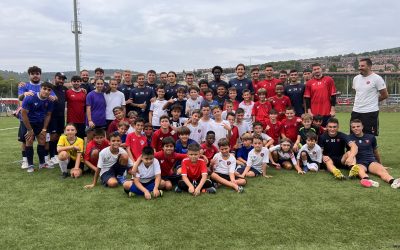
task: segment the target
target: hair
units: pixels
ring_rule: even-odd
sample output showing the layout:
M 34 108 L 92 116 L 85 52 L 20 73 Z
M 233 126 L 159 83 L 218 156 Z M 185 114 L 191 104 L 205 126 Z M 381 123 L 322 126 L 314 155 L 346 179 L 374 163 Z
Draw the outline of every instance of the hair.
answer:
M 175 77 L 177 77 L 177 74 L 173 71 L 169 71 L 167 75 L 172 74 L 174 74 Z
M 250 72 L 253 73 L 255 71 L 259 71 L 259 68 L 257 67 L 253 67 L 255 68 L 252 68 Z
M 373 66 L 372 65 L 372 60 L 369 58 L 363 58 L 359 60 L 361 61 L 359 62 L 366 62 L 369 67 Z
M 151 69 L 152 70 L 148 70 L 146 74 L 148 74 L 146 75 L 153 73 L 151 74 L 156 74 L 156 71 Z
M 169 116 L 167 115 L 162 115 L 160 118 L 160 123 L 163 119 L 167 119 L 169 122 Z
M 245 112 L 243 108 L 239 108 L 237 109 L 235 114 L 237 115 L 238 114 L 244 114 Z
M 194 90 L 198 92 L 200 91 L 198 87 L 196 86 L 190 86 L 188 90 L 189 94 L 191 90 Z
M 201 109 L 204 108 L 210 108 L 210 107 L 209 103 L 205 102 L 204 101 L 201 105 Z
M 362 121 L 359 119 L 354 119 L 350 121 L 350 124 L 357 123 L 361 123 L 362 125 Z
M 129 73 L 128 74 L 132 75 L 132 71 L 128 69 L 127 69 L 123 71 L 123 74 Z
M 265 67 L 265 69 L 268 68 L 273 68 L 273 66 L 271 64 L 267 64 Z
M 191 143 L 193 144 L 189 144 L 188 147 L 188 151 L 197 152 L 201 151 L 200 150 L 200 145 L 197 143 Z
M 307 73 L 312 73 L 312 70 L 310 68 L 305 68 L 303 71 L 303 73 L 309 72 Z
M 289 106 L 288 107 L 287 106 L 285 110 L 287 111 L 290 110 L 294 111 L 294 107 L 293 106 Z
M 144 129 L 150 128 L 153 129 L 153 127 L 151 123 L 148 122 L 144 124 Z
M 53 89 L 53 84 L 52 84 L 49 82 L 44 82 L 40 84 L 41 89 L 42 88 L 46 87 L 47 88 Z
M 118 131 L 116 131 L 112 132 L 109 136 L 110 140 L 112 139 L 110 138 L 117 138 L 115 137 L 121 138 L 121 136 Z
M 224 83 L 219 83 L 217 86 L 217 88 L 223 87 L 225 90 L 227 89 Z
M 80 71 L 80 74 L 84 72 L 88 72 L 89 74 L 89 71 L 85 69 L 84 69 Z
M 295 69 L 291 69 L 289 73 L 289 74 L 293 73 L 297 73 L 298 71 Z
M 118 128 L 124 126 L 127 128 L 129 128 L 129 123 L 125 121 L 124 122 L 123 120 L 118 123 Z
M 278 112 L 274 109 L 271 109 L 269 112 L 269 114 L 276 114 L 277 116 Z
M 73 126 L 75 129 L 76 131 L 77 129 L 77 128 L 75 124 L 73 123 L 67 123 L 64 128 L 64 129 L 69 126 Z
M 208 135 L 214 135 L 215 137 L 215 132 L 210 130 L 210 132 L 209 130 L 206 134 L 206 138 Z
M 243 66 L 244 70 L 246 70 L 246 68 L 244 64 L 243 63 L 239 63 L 235 68 L 236 71 L 238 68 L 238 67 Z
M 181 126 L 183 127 L 179 127 L 177 130 L 178 137 L 180 135 L 190 135 L 191 132 L 189 128 L 185 126 Z
M 152 147 L 148 146 L 147 146 L 143 148 L 142 153 L 142 157 L 144 156 L 148 156 L 152 157 L 153 156 L 154 158 L 154 151 Z
M 228 88 L 229 93 L 230 91 L 237 92 L 237 89 L 235 87 L 232 87 Z
M 313 117 L 313 121 L 322 121 L 323 119 L 324 118 L 320 115 L 316 115 L 314 116 Z
M 189 72 L 185 74 L 185 77 L 189 76 L 193 76 L 194 78 L 194 74 L 190 72 Z
M 145 74 L 143 73 L 138 73 L 136 77 L 137 80 L 139 77 L 141 77 L 145 78 Z
M 195 114 L 196 113 L 200 115 L 201 113 L 200 109 L 196 109 L 192 111 L 191 115 Z
M 77 75 L 75 75 L 71 77 L 71 82 L 74 81 L 82 81 L 81 77 Z
M 166 72 L 160 72 L 160 75 L 167 74 L 169 73 Z
M 117 106 L 112 109 L 113 113 L 115 113 L 115 111 L 120 110 L 118 111 L 123 111 L 123 108 L 121 106 Z
M 280 81 L 280 83 L 276 84 L 275 88 L 279 86 L 282 87 L 284 87 L 284 83 L 283 85 Z
M 263 139 L 261 135 L 256 135 L 258 134 L 254 135 L 253 136 L 253 143 L 254 141 L 255 140 L 257 139 L 263 141 Z
M 94 136 L 101 136 L 105 137 L 105 130 L 101 128 L 97 128 L 95 129 L 94 130 Z
M 100 72 L 104 74 L 104 70 L 101 68 L 99 67 L 94 70 L 95 74 L 96 72 Z
M 221 66 L 215 66 L 213 67 L 211 72 L 214 73 L 214 71 L 218 69 L 219 70 L 220 70 L 222 74 L 223 72 L 223 70 Z
M 316 133 L 311 131 L 306 134 L 306 138 L 309 140 L 315 140 L 316 141 L 318 137 Z
M 137 125 L 135 124 L 142 122 L 140 123 L 145 123 L 145 121 L 143 117 L 139 117 L 135 120 L 134 124 Z
M 279 144 L 283 144 L 282 143 L 286 142 L 290 143 L 292 149 L 293 144 L 291 140 L 288 138 L 281 138 L 279 142 Z
M 260 122 L 257 121 L 253 123 L 253 129 L 255 126 L 259 126 L 263 127 L 263 124 Z
M 235 118 L 235 113 L 232 112 L 228 112 L 226 116 L 227 119 L 230 115 L 231 116 Z
M 175 110 L 180 111 L 180 113 L 183 109 L 183 107 L 179 104 L 174 104 L 173 106 L 172 104 L 171 111 L 171 112 Z
M 259 90 L 258 88 L 257 94 L 259 95 L 263 94 L 266 95 L 267 94 L 267 90 L 264 88 L 260 88 Z
M 313 63 L 311 66 L 311 68 L 317 67 L 321 67 L 321 64 L 319 63 Z
M 287 71 L 286 70 L 282 70 L 278 73 L 282 74 L 286 74 L 287 76 Z
M 158 85 L 156 89 L 157 91 L 161 89 L 161 90 L 165 90 L 165 86 L 163 84 L 159 84 L 161 85 Z
M 242 92 L 242 94 L 249 93 L 251 94 L 251 91 L 248 89 L 244 89 Z
M 225 106 L 227 104 L 233 104 L 233 101 L 229 99 L 226 99 L 224 102 Z
M 241 137 L 242 141 L 247 140 L 251 140 L 252 141 L 253 140 L 253 136 L 249 133 L 244 133 Z
M 305 113 L 301 115 L 301 119 L 304 121 L 305 120 L 311 120 L 312 122 L 313 117 L 309 114 L 307 113 Z
M 104 80 L 102 79 L 96 79 L 95 81 L 95 85 L 98 81 L 102 81 L 104 85 Z
M 327 124 L 331 123 L 338 124 L 339 124 L 339 120 L 336 118 L 332 117 L 328 119 Z
M 220 109 L 222 108 L 218 105 L 212 107 L 212 111 L 214 111 L 216 109 L 222 110 Z
M 202 84 L 206 84 L 208 87 L 208 83 L 205 79 L 201 79 L 199 82 L 199 88 Z
M 179 87 L 176 92 L 179 93 L 186 93 L 186 88 L 184 87 Z
M 41 74 L 42 72 L 41 68 L 40 68 L 36 66 L 31 66 L 33 67 L 29 67 L 28 70 L 28 74 L 37 73 Z
M 163 147 L 168 144 L 172 144 L 175 148 L 175 141 L 173 137 L 169 136 L 162 139 L 162 147 Z
M 218 142 L 218 146 L 220 147 L 224 147 L 229 146 L 229 141 L 225 138 L 221 138 Z
M 129 111 L 127 115 L 129 118 L 134 117 L 132 116 L 136 116 L 137 118 L 138 114 L 136 111 Z
M 208 90 L 204 90 L 203 93 L 205 95 L 209 93 L 213 94 L 213 91 L 210 89 L 206 89 Z

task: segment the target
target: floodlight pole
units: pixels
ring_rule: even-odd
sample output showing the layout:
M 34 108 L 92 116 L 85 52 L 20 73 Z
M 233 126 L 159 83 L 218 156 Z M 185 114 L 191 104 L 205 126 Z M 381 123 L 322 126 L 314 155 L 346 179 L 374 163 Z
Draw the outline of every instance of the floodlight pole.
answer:
M 74 33 L 75 39 L 75 48 L 76 66 L 76 74 L 79 75 L 80 73 L 80 64 L 79 45 L 79 34 L 81 34 L 80 26 L 80 22 L 78 22 L 77 5 L 77 0 L 73 0 L 74 8 L 74 21 L 72 27 L 72 33 Z

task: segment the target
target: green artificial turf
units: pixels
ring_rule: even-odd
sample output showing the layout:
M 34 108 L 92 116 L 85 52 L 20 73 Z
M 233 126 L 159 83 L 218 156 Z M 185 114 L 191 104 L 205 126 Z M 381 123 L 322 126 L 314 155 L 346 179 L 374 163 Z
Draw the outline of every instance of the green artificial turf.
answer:
M 216 195 L 204 194 L 196 198 L 186 194 L 176 194 L 172 192 L 165 192 L 163 197 L 157 200 L 145 201 L 142 197 L 127 198 L 121 187 L 114 189 L 105 188 L 99 185 L 92 190 L 87 190 L 82 187 L 91 182 L 92 176 L 87 175 L 79 179 L 61 179 L 59 169 L 46 169 L 29 174 L 20 169 L 20 154 L 19 145 L 16 141 L 17 129 L 1 130 L 18 126 L 17 119 L 1 117 L 0 122 L 0 162 L 1 167 L 0 212 L 0 249 L 20 248 L 27 249 L 149 249 L 157 248 L 168 249 L 316 249 L 393 249 L 400 246 L 400 190 L 394 190 L 387 184 L 375 177 L 371 177 L 381 183 L 381 187 L 368 189 L 360 186 L 357 180 L 336 181 L 328 172 L 308 173 L 304 176 L 299 176 L 293 171 L 267 169 L 274 178 L 266 179 L 261 177 L 249 180 L 243 194 L 238 194 L 225 188 L 219 188 Z M 378 142 L 384 165 L 390 167 L 389 171 L 396 177 L 400 177 L 398 145 L 399 132 L 397 126 L 400 119 L 400 113 L 382 113 L 380 117 L 381 131 Z M 338 114 L 344 132 L 348 132 L 349 113 Z

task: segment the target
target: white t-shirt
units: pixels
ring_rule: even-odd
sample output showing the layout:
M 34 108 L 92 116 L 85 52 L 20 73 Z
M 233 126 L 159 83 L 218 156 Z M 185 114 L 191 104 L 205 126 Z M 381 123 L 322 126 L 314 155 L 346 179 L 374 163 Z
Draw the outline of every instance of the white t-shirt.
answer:
M 313 162 L 314 161 L 320 163 L 322 162 L 322 152 L 321 147 L 317 144 L 311 149 L 309 148 L 307 144 L 306 144 L 301 147 L 297 156 L 298 161 L 301 157 L 301 152 L 307 152 Z
M 222 153 L 220 152 L 216 154 L 215 154 L 213 158 L 216 162 L 214 172 L 221 174 L 229 175 L 230 173 L 234 173 L 236 168 L 236 161 L 235 157 L 231 154 L 227 160 L 223 159 Z
M 163 109 L 164 105 L 169 101 L 165 100 L 160 100 L 158 99 L 151 103 L 150 107 L 150 111 L 153 111 L 152 117 L 152 121 L 151 121 L 153 126 L 160 126 L 160 117 L 163 115 L 168 115 L 167 111 Z
M 360 74 L 354 77 L 352 87 L 356 92 L 355 97 L 353 109 L 354 112 L 365 113 L 374 112 L 379 110 L 379 91 L 386 88 L 386 85 L 382 77 L 376 74 L 377 73 L 373 73 L 365 77 Z
M 127 153 L 121 146 L 119 149 L 119 153 L 115 155 L 111 153 L 110 148 L 111 147 L 107 147 L 100 151 L 99 156 L 98 163 L 97 167 L 102 170 L 100 170 L 100 176 L 105 172 L 106 172 L 117 162 L 119 154 L 127 154 Z M 128 163 L 127 167 L 132 167 L 133 165 L 132 159 L 128 158 Z
M 199 125 L 201 125 L 203 129 L 202 133 L 202 138 L 205 140 L 207 132 L 211 130 L 212 130 L 212 125 L 214 121 L 215 120 L 210 119 L 207 121 L 203 121 L 201 118 L 199 121 Z
M 223 120 L 227 120 L 226 117 L 227 119 L 227 114 L 230 113 L 226 110 L 222 111 L 222 118 Z M 233 110 L 230 112 L 235 114 L 235 111 Z
M 115 118 L 113 111 L 113 107 L 114 108 L 118 106 L 125 106 L 125 97 L 123 93 L 119 91 L 115 91 L 117 92 L 111 92 L 108 94 L 104 93 L 104 95 L 106 103 L 106 119 L 109 120 L 114 120 Z
M 220 121 L 222 122 L 217 122 L 214 120 L 211 126 L 211 130 L 215 132 L 215 140 L 214 144 L 217 148 L 218 146 L 218 141 L 223 138 L 227 138 L 228 132 L 228 130 L 224 128 L 224 124 L 226 124 L 230 129 L 230 124 L 228 121 L 224 120 Z
M 254 168 L 261 173 L 262 173 L 262 164 L 266 164 L 269 163 L 269 152 L 268 148 L 263 147 L 261 151 L 258 153 L 256 152 L 254 148 L 250 151 L 248 155 L 247 163 L 246 165 Z
M 199 123 L 198 122 L 197 126 L 192 126 L 194 125 L 190 123 L 186 126 L 189 128 L 190 132 L 189 138 L 195 141 L 200 144 L 203 141 L 205 141 L 205 138 L 203 136 L 203 130 L 204 130 L 203 126 Z
M 294 165 L 298 163 L 297 162 L 294 153 L 291 151 L 287 152 L 283 152 L 280 145 L 279 144 L 274 146 L 273 146 L 269 148 L 269 151 L 272 152 L 276 151 L 278 154 L 279 160 L 284 160 L 282 161 L 289 160 L 287 161 L 291 160 Z
M 147 183 L 154 179 L 156 175 L 161 174 L 161 170 L 159 162 L 155 157 L 154 160 L 152 164 L 148 167 L 145 166 L 143 162 L 142 161 L 138 167 L 138 170 L 136 174 L 136 177 L 139 178 L 141 183 Z
M 203 97 L 202 96 L 198 96 L 197 99 L 193 100 L 192 98 L 188 98 L 186 102 L 186 113 L 188 113 L 188 116 L 191 116 L 191 112 L 195 110 L 196 109 L 200 109 L 202 101 L 203 101 Z
M 239 139 L 240 144 L 241 142 L 241 136 L 245 133 L 251 131 L 250 127 L 248 123 L 244 121 L 242 121 L 241 124 L 236 123 L 234 124 L 238 127 Z
M 246 121 L 250 125 L 252 122 L 252 111 L 254 104 L 254 103 L 252 100 L 250 104 L 246 104 L 243 100 L 239 105 L 238 107 L 244 109 L 244 121 Z
M 127 134 L 134 132 L 135 132 L 135 128 L 131 125 L 130 125 L 127 131 Z

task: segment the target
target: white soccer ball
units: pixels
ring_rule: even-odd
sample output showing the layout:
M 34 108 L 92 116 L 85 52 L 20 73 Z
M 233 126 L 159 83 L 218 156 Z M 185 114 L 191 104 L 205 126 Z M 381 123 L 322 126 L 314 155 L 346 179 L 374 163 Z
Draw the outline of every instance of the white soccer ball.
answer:
M 315 163 L 311 163 L 307 164 L 308 169 L 311 171 L 317 172 L 318 170 L 318 165 Z

